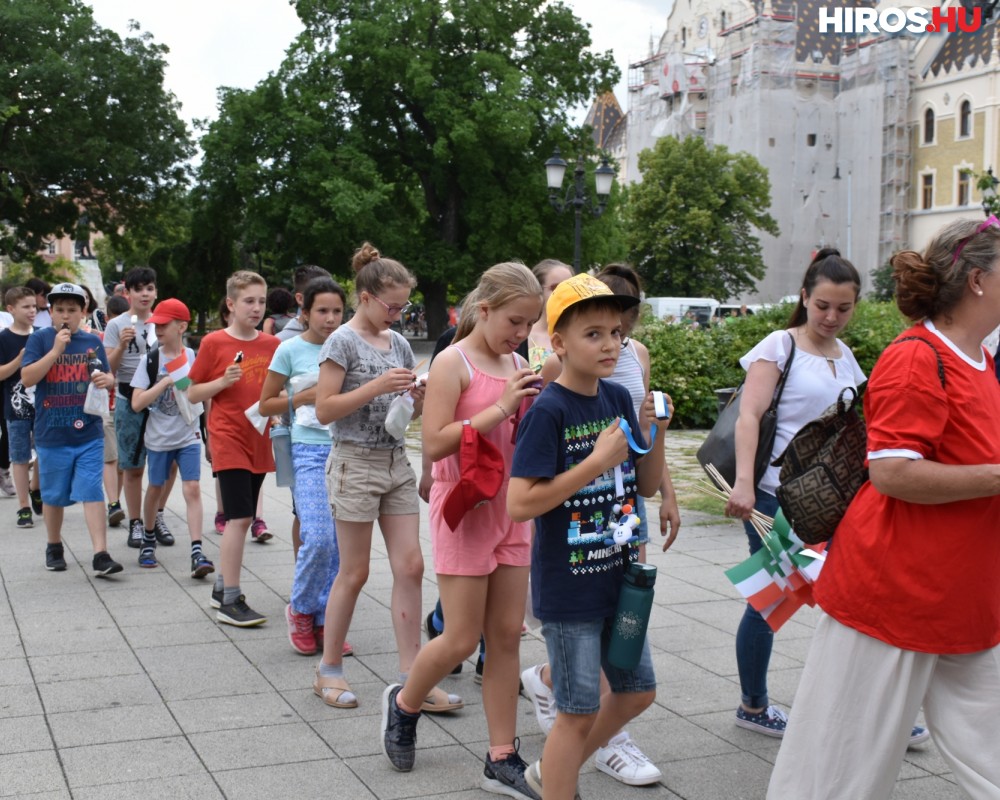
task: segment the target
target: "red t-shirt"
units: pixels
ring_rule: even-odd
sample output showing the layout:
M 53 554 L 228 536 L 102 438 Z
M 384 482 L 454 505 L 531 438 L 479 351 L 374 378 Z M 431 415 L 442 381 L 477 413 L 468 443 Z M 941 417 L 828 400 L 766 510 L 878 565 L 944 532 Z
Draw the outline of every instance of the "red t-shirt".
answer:
M 961 654 L 985 650 L 1000 643 L 1000 496 L 938 504 L 916 504 L 886 497 L 866 481 L 851 504 L 834 537 L 830 553 L 813 594 L 823 609 L 842 624 L 902 649 L 939 654 Z M 864 402 L 869 454 L 895 450 L 954 465 L 1000 464 L 1000 391 L 991 356 L 984 356 L 984 370 L 977 369 L 951 349 L 950 345 L 920 324 L 903 334 L 923 337 L 933 344 L 944 365 L 946 388 L 941 387 L 934 352 L 922 342 L 893 343 L 882 355 L 871 374 Z
M 264 380 L 273 354 L 280 342 L 276 337 L 260 332 L 253 341 L 244 341 L 231 336 L 225 329 L 204 336 L 189 376 L 194 383 L 204 383 L 220 378 L 240 350 L 245 355 L 240 363 L 244 376 L 234 384 L 212 397 L 208 423 L 213 470 L 217 471 L 232 469 L 245 469 L 257 474 L 275 471 L 270 437 L 258 433 L 245 416 L 245 410 L 259 401 Z

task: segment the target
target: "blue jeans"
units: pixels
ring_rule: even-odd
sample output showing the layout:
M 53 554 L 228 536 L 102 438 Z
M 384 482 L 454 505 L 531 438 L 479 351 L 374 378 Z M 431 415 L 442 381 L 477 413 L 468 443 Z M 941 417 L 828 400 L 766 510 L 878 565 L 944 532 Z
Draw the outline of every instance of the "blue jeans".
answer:
M 293 609 L 296 613 L 313 615 L 316 626 L 324 625 L 326 605 L 332 584 L 339 570 L 339 553 L 334 520 L 326 489 L 326 463 L 331 449 L 329 445 L 292 443 L 292 458 L 295 475 L 293 494 L 296 511 L 300 522 L 301 545 L 297 557 L 290 601 Z
M 737 631 L 736 640 L 736 655 L 741 687 L 743 705 L 749 708 L 759 708 L 768 706 L 767 673 L 773 642 L 773 632 L 759 612 L 748 603 Z M 757 488 L 754 509 L 772 518 L 780 506 L 775 496 Z M 744 524 L 751 556 L 763 546 L 760 536 L 747 520 Z

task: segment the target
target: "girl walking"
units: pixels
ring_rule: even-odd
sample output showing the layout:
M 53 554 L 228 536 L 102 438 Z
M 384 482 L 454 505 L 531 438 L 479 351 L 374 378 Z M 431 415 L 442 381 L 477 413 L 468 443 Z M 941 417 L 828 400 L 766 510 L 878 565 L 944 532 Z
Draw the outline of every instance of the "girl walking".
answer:
M 318 667 L 313 691 L 327 704 L 340 709 L 359 705 L 345 678 L 342 663 L 344 643 L 359 594 L 368 579 L 374 521 L 378 519 L 393 575 L 391 610 L 402 678 L 408 673 L 420 648 L 421 588 L 423 561 L 418 539 L 418 500 L 415 475 L 404 450 L 403 438 L 395 438 L 383 427 L 390 404 L 400 394 L 409 392 L 417 415 L 422 409 L 424 388 L 415 384 L 413 352 L 404 337 L 390 329 L 410 305 L 409 297 L 416 280 L 401 263 L 383 256 L 367 242 L 353 256 L 358 304 L 354 317 L 330 336 L 319 353 L 320 371 L 316 402 L 317 418 L 322 425 L 332 423 L 334 444 L 327 467 L 327 486 L 335 520 L 341 562 L 326 607 L 323 656 Z M 435 689 L 421 706 L 428 711 L 450 711 L 464 706 L 460 698 Z
M 462 660 L 475 652 L 482 631 L 490 654 L 484 665 L 483 700 L 490 740 L 482 786 L 485 790 L 517 797 L 537 797 L 524 781 L 525 765 L 515 748 L 520 639 L 530 560 L 530 525 L 512 522 L 506 512 L 506 481 L 492 499 L 466 511 L 457 522 L 448 501 L 468 469 L 465 441 L 471 431 L 502 454 L 504 476 L 509 475 L 513 451 L 513 421 L 526 399 L 538 394 L 537 376 L 515 352 L 542 312 L 542 290 L 537 280 L 523 264 L 503 263 L 490 268 L 466 300 L 453 345 L 441 353 L 432 366 L 423 425 L 423 445 L 434 462 L 434 480 L 430 496 L 430 521 L 435 565 L 446 622 L 444 632 L 428 644 L 417 659 L 406 682 L 388 687 L 383 696 L 383 748 L 394 768 L 407 772 L 414 761 L 415 731 L 423 697 Z
M 293 649 L 304 655 L 313 655 L 322 645 L 325 612 L 330 589 L 339 567 L 338 543 L 326 487 L 326 464 L 333 444 L 329 428 L 317 421 L 315 413 L 316 385 L 319 374 L 319 354 L 326 339 L 340 326 L 346 301 L 343 289 L 330 278 L 316 278 L 308 284 L 303 294 L 302 314 L 307 326 L 305 332 L 281 343 L 273 356 L 261 393 L 260 411 L 263 416 L 280 416 L 289 412 L 288 396 L 296 413 L 292 425 L 292 459 L 295 476 L 293 496 L 300 527 L 302 543 L 298 551 L 290 601 L 286 609 L 289 640 Z M 307 388 L 293 390 L 296 383 L 312 384 Z

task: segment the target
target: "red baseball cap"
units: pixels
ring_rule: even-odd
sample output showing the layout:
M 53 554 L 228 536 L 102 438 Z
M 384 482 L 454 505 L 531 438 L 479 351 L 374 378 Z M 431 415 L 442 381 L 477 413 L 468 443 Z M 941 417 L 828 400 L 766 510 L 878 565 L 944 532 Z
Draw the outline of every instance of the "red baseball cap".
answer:
M 185 304 L 179 300 L 173 298 L 169 298 L 158 303 L 152 314 L 146 321 L 155 325 L 163 325 L 175 320 L 190 322 L 191 318 L 190 312 Z
M 446 522 L 452 530 L 456 529 L 466 512 L 496 497 L 502 485 L 505 473 L 505 468 L 502 454 L 494 444 L 482 436 L 469 422 L 464 422 L 459 452 L 460 470 L 460 480 L 445 499 L 443 513 Z

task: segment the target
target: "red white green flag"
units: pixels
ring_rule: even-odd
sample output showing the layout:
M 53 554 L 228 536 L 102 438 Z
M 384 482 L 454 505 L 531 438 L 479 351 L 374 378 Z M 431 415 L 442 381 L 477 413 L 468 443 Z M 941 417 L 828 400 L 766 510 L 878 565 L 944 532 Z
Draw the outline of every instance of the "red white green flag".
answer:
M 190 386 L 191 382 L 188 376 L 190 367 L 187 357 L 186 351 L 182 351 L 180 355 L 165 364 L 165 368 L 167 372 L 173 380 L 175 388 L 182 391 L 187 389 Z

